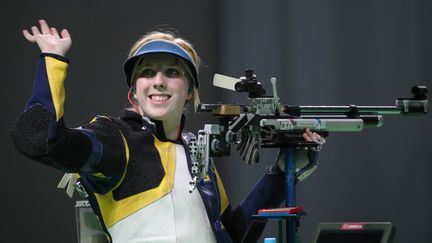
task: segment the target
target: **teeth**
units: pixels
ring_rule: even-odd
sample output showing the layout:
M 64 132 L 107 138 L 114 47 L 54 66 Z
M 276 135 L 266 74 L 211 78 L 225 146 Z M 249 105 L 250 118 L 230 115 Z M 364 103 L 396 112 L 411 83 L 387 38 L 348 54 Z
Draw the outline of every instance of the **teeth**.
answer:
M 170 97 L 166 95 L 153 95 L 150 97 L 152 100 L 159 101 L 164 101 L 168 99 Z

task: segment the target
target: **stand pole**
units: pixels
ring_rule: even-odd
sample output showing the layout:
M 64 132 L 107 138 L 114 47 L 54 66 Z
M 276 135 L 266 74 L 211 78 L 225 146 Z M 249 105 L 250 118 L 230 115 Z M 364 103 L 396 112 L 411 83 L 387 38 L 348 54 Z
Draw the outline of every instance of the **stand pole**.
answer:
M 296 182 L 295 173 L 295 163 L 294 148 L 290 147 L 286 147 L 285 150 L 286 161 L 285 166 L 285 172 L 286 194 L 286 207 L 296 207 L 296 195 L 295 186 Z M 286 235 L 287 243 L 296 243 L 297 229 L 297 217 L 288 217 L 286 220 Z

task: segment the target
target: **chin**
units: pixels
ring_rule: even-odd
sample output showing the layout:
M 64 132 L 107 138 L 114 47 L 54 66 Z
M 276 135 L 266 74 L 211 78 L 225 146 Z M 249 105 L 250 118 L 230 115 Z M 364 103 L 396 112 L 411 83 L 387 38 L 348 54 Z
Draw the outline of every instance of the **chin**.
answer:
M 154 113 L 146 113 L 148 117 L 156 120 L 161 120 L 161 121 L 165 120 L 170 119 L 170 113 L 168 112 L 160 113 L 156 113 L 152 112 Z
M 164 115 L 159 115 L 149 114 L 145 114 L 150 118 L 156 120 L 164 120 L 166 119 Z
M 144 114 L 150 118 L 157 120 L 165 121 L 166 120 L 176 120 L 176 116 L 179 112 L 177 110 L 167 109 L 162 109 L 158 108 L 160 109 L 149 109 L 148 108 L 149 112 L 146 112 L 144 108 Z M 182 113 L 181 112 L 179 116 L 181 116 Z

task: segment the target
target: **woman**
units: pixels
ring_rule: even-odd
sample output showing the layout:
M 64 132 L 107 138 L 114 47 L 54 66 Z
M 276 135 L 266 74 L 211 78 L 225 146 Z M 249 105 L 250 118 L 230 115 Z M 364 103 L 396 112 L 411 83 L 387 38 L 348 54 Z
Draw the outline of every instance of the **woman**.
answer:
M 243 202 L 235 210 L 229 205 L 222 183 L 213 164 L 209 166 L 208 175 L 196 184 L 196 189 L 190 192 L 191 172 L 191 159 L 186 142 L 191 139 L 192 134 L 183 131 L 184 121 L 183 111 L 186 103 L 194 101 L 195 107 L 199 102 L 198 89 L 199 85 L 198 76 L 199 57 L 190 43 L 169 33 L 152 32 L 144 36 L 134 44 L 124 65 L 127 83 L 130 88 L 128 96 L 134 109 L 126 109 L 122 118 L 98 116 L 90 123 L 78 128 L 67 128 L 63 119 L 64 85 L 68 63 L 65 57 L 71 46 L 71 38 L 66 28 L 59 33 L 55 28 L 50 28 L 46 21 L 39 20 L 40 27 L 32 26 L 30 32 L 24 29 L 23 34 L 27 40 L 38 45 L 42 53 L 40 58 L 32 95 L 24 111 L 17 120 L 12 135 L 15 145 L 20 152 L 38 161 L 66 172 L 79 173 L 81 182 L 88 194 L 88 199 L 110 241 L 116 242 L 239 242 L 247 238 L 250 242 L 259 238 L 264 224 L 251 221 L 251 215 L 259 209 L 278 206 L 283 200 L 284 175 L 277 165 L 269 168 Z M 307 141 L 318 141 L 320 136 L 307 130 L 303 135 Z

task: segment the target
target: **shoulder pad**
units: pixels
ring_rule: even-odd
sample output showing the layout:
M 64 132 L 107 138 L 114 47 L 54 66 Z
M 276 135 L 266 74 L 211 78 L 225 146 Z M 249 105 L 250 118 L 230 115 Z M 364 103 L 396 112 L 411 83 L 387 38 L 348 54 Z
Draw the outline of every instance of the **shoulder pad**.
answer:
M 98 115 L 92 119 L 91 122 L 92 123 L 96 121 L 105 120 L 112 121 L 112 118 L 107 116 Z

